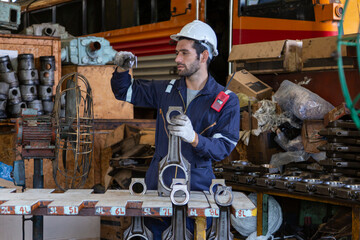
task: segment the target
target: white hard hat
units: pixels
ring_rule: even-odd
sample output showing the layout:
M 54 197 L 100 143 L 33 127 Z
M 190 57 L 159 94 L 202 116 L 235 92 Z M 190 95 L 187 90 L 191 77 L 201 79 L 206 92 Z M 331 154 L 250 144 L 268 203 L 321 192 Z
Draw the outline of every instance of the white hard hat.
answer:
M 207 24 L 203 22 L 198 20 L 195 20 L 185 25 L 178 34 L 171 35 L 170 38 L 176 41 L 179 41 L 179 38 L 184 37 L 199 41 L 206 44 L 207 46 L 211 48 L 210 56 L 211 55 L 216 56 L 218 55 L 217 46 L 217 38 L 215 33 L 211 27 Z

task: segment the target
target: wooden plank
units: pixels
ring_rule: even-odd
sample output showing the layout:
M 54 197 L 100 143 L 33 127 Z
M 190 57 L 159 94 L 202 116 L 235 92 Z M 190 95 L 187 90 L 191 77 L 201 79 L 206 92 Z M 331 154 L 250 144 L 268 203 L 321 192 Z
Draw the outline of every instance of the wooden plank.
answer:
M 233 191 L 233 198 L 232 211 L 234 214 L 236 218 L 242 218 L 247 217 L 256 216 L 257 212 L 257 211 L 256 207 L 246 195 L 240 192 L 237 192 Z
M 218 217 L 219 210 L 217 205 L 216 205 L 214 200 L 208 200 L 214 197 L 208 192 L 208 196 L 203 192 L 196 192 L 192 191 L 190 195 L 190 199 L 188 205 L 188 216 L 193 217 Z

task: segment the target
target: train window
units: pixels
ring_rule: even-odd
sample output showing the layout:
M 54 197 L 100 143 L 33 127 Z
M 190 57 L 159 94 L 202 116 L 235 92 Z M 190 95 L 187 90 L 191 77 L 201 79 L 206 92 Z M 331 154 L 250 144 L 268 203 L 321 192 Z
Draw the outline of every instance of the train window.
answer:
M 157 22 L 167 21 L 170 20 L 171 14 L 170 9 L 171 7 L 170 0 L 158 0 L 157 3 L 157 7 L 156 5 L 157 11 Z
M 239 8 L 238 15 L 241 16 L 261 17 L 268 18 L 289 19 L 292 20 L 300 20 L 315 21 L 315 17 L 313 5 L 312 0 L 239 0 Z
M 82 27 L 82 2 L 80 1 L 75 1 L 77 2 L 72 2 L 64 4 L 57 6 L 56 11 L 56 23 L 57 23 L 65 27 L 66 31 L 70 34 L 74 36 L 79 36 L 83 34 Z

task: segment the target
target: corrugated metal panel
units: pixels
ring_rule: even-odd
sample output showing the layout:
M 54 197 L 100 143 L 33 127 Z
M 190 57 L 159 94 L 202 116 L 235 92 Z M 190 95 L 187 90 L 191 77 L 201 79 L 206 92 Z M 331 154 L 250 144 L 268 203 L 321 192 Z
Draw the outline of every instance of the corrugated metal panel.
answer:
M 134 78 L 152 79 L 157 80 L 166 80 L 173 79 L 178 77 L 176 65 L 175 60 L 176 54 L 165 54 L 167 55 L 146 56 L 142 57 L 138 57 L 137 67 L 133 69 Z

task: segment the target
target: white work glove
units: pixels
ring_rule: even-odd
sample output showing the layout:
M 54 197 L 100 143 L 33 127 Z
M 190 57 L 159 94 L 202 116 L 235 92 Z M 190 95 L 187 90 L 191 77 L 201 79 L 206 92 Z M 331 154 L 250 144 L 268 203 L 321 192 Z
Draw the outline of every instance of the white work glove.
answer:
M 187 115 L 181 114 L 171 118 L 171 122 L 175 125 L 168 125 L 168 129 L 170 133 L 171 134 L 179 137 L 184 141 L 189 143 L 193 143 L 195 141 L 195 137 L 196 133 L 193 129 L 191 122 Z
M 130 52 L 124 51 L 119 51 L 121 52 L 117 52 L 114 58 L 114 64 L 120 67 L 125 70 L 129 70 L 134 64 L 136 60 L 136 58 L 134 54 Z

